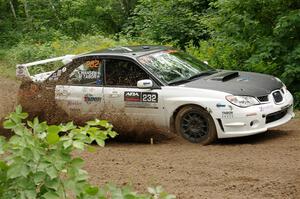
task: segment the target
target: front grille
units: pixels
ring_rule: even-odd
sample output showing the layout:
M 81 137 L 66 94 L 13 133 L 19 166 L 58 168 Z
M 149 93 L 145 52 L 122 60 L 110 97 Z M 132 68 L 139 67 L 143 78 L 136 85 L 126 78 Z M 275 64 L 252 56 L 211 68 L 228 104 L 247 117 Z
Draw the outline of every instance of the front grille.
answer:
M 267 102 L 268 100 L 268 95 L 263 96 L 257 97 L 257 99 L 261 102 Z
M 283 100 L 282 93 L 281 95 L 280 91 L 276 91 L 272 93 L 272 95 L 274 99 L 275 102 L 278 103 L 282 101 Z
M 287 114 L 288 110 L 288 108 L 285 109 L 277 112 L 276 112 L 269 114 L 266 116 L 266 124 L 269 123 L 276 121 L 282 118 Z

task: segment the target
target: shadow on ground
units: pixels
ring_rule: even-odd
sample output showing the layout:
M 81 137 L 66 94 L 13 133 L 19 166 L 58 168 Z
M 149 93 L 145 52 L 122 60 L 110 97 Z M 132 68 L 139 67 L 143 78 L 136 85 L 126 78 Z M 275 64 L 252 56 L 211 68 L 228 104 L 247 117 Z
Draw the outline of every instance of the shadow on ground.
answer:
M 279 139 L 288 135 L 289 133 L 289 131 L 274 130 L 269 130 L 269 131 L 262 133 L 254 135 L 248 136 L 243 137 L 231 138 L 220 139 L 215 142 L 214 145 L 231 145 L 250 144 L 259 144 L 264 143 L 269 141 L 273 141 L 277 139 Z

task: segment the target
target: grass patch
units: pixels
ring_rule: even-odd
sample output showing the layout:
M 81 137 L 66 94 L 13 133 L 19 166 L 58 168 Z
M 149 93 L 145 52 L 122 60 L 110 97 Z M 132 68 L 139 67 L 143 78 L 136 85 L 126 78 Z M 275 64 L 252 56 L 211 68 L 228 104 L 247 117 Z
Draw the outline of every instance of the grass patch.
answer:
M 14 67 L 11 63 L 10 65 L 6 59 L 5 60 L 7 49 L 0 49 L 0 76 L 4 77 L 9 78 L 15 79 L 15 65 Z
M 296 109 L 295 112 L 295 119 L 300 119 L 300 110 Z
M 2 60 L 0 60 L 0 76 L 12 79 L 16 79 L 15 72 L 16 71 L 14 66 L 13 66 Z

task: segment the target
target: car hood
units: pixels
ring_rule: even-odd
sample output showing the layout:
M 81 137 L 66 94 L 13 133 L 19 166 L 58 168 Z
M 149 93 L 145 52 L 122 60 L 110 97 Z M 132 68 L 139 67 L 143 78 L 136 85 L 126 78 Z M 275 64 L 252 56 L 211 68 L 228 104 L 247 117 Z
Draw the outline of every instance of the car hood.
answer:
M 233 71 L 228 71 L 222 70 L 212 75 L 200 78 L 184 84 L 182 86 L 194 88 L 208 89 L 220 91 L 229 93 L 233 95 L 245 95 L 257 97 L 266 95 L 270 94 L 273 90 L 280 89 L 283 85 L 281 81 L 274 77 L 269 75 L 249 72 Z

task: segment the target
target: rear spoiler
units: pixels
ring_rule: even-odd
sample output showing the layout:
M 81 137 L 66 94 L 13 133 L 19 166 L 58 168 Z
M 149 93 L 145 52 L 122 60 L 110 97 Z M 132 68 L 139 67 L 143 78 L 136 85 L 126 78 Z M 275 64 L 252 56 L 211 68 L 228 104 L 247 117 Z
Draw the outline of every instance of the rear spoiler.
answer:
M 28 68 L 29 67 L 35 66 L 58 61 L 62 61 L 64 63 L 62 64 L 67 64 L 71 62 L 76 55 L 66 55 L 64 56 L 58 57 L 42 60 L 29 63 L 23 64 L 17 64 L 16 67 L 16 77 L 23 80 L 33 80 L 33 76 L 30 75 Z

